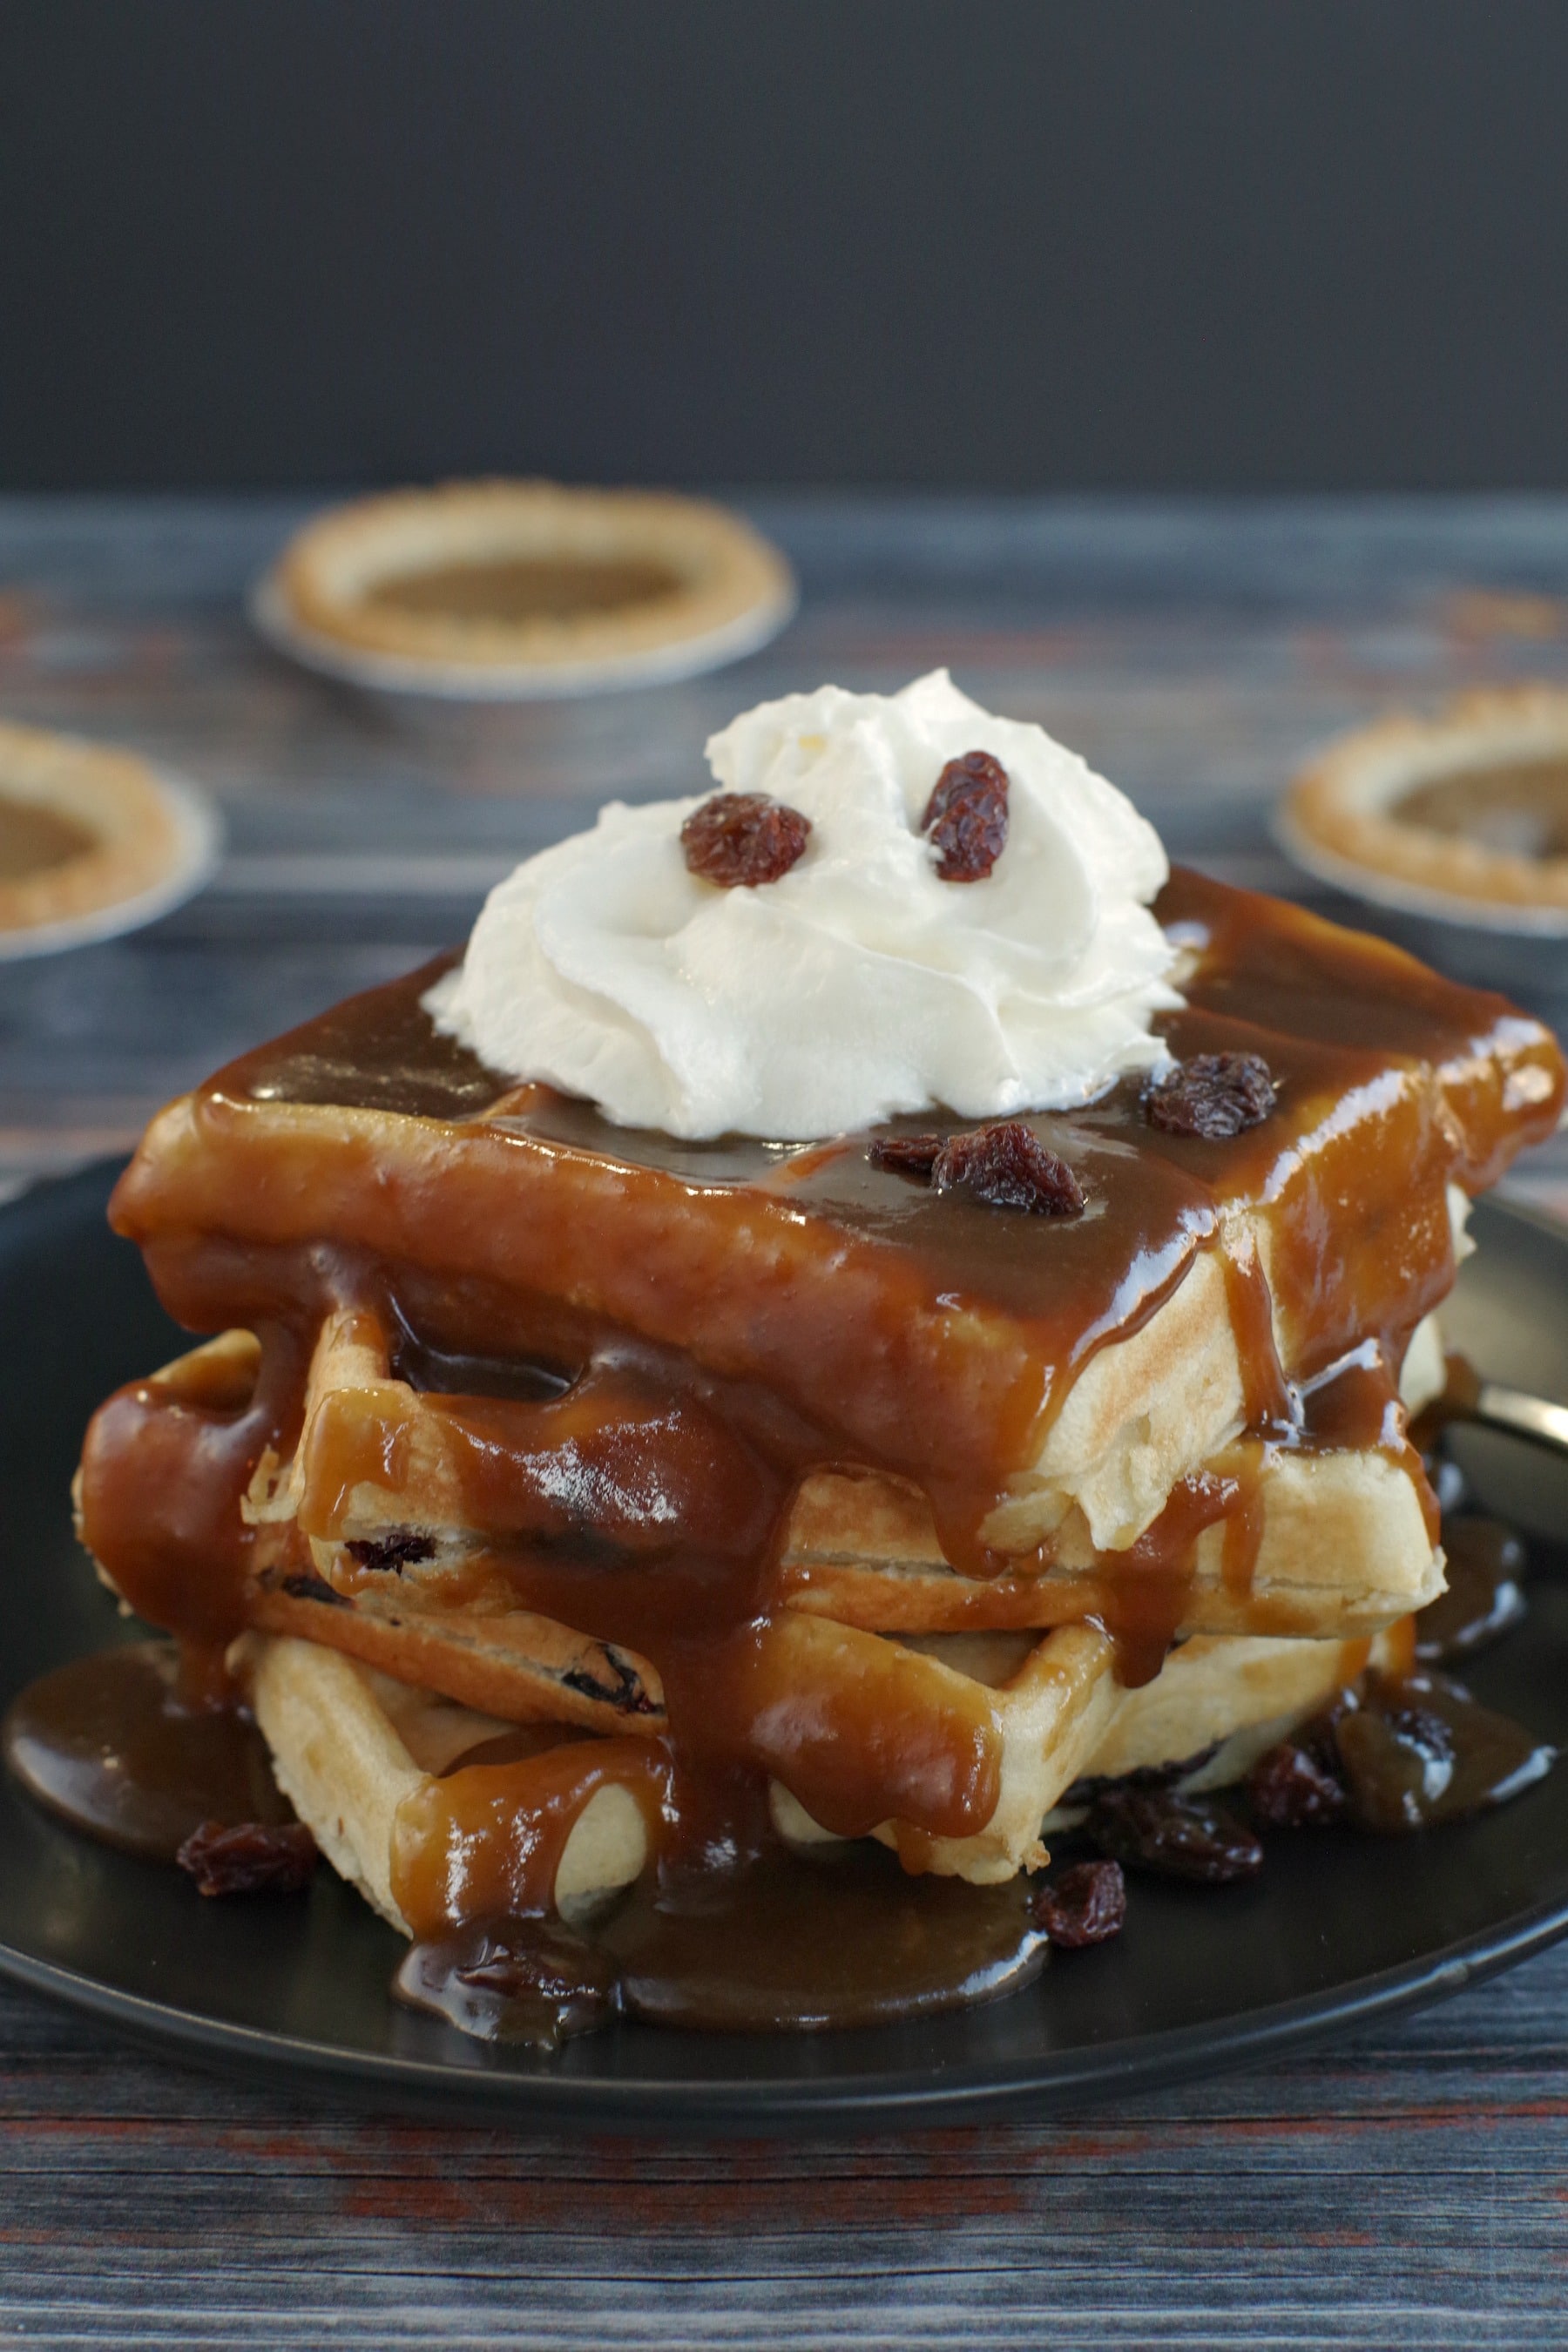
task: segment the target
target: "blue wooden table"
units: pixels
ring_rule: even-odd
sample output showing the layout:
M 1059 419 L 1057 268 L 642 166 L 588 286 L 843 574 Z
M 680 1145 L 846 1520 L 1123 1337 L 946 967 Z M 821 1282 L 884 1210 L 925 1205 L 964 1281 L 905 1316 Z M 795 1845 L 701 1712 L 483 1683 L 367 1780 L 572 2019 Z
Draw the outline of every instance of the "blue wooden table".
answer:
M 1289 2063 L 1067 2121 L 869 2139 L 731 2144 L 545 2139 L 307 2109 L 272 2084 L 209 2081 L 31 1997 L 0 1990 L 0 2343 L 353 2347 L 1363 2345 L 1568 2344 L 1568 1949 L 1419 2017 Z M 1300 891 L 1268 835 L 1268 806 L 1306 750 L 1343 724 L 1479 683 L 1568 676 L 1568 503 L 1546 500 L 1217 506 L 834 499 L 749 501 L 799 567 L 802 614 L 765 653 L 704 680 L 617 697 L 490 710 L 398 710 L 301 676 L 260 647 L 245 624 L 241 595 L 300 511 L 279 503 L 0 501 L 0 715 L 132 743 L 206 786 L 226 814 L 228 855 L 203 898 L 131 940 L 0 969 L 0 1190 L 129 1146 L 156 1103 L 243 1045 L 461 937 L 489 881 L 609 797 L 695 790 L 705 735 L 750 701 L 824 680 L 884 690 L 940 662 L 984 703 L 1045 722 L 1134 793 L 1177 854 L 1248 885 Z M 1514 1181 L 1520 1194 L 1568 1215 L 1568 1149 L 1560 1140 Z M 1568 956 L 1537 961 L 1521 985 L 1537 1007 L 1568 1030 Z

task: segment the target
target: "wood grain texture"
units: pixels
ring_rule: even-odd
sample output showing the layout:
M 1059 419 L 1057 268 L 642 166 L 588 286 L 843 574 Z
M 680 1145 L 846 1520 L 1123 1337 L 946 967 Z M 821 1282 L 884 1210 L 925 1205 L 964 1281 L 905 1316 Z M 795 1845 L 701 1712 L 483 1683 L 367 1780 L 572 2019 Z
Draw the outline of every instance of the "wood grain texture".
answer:
M 0 1996 L 0 2341 L 566 2347 L 1193 2344 L 1451 2347 L 1567 2340 L 1568 1954 L 1553 1953 L 1420 2018 L 1320 2057 L 1056 2123 L 859 2139 L 717 2143 L 537 2137 L 314 2113 L 137 2054 L 100 2031 L 34 2000 Z
M 1568 1951 L 1559 1951 L 1427 2013 L 1315 2056 L 1062 2122 L 852 2140 L 706 2143 L 534 2137 L 316 2109 L 184 2070 L 42 2000 L 0 1989 L 0 2344 L 275 2347 L 1469 2346 L 1568 2344 Z M 695 787 L 703 737 L 746 701 L 822 680 L 887 688 L 942 660 L 984 701 L 1045 720 L 1137 794 L 1177 852 L 1260 887 L 1294 887 L 1267 833 L 1267 808 L 1304 751 L 1340 725 L 1469 685 L 1531 675 L 1568 681 L 1568 504 L 1543 500 L 1258 507 L 794 500 L 756 506 L 801 571 L 803 615 L 773 648 L 710 679 L 576 705 L 426 713 L 380 707 L 295 673 L 255 645 L 239 597 L 295 518 L 279 503 L 0 501 L 0 714 L 133 743 L 208 785 L 230 826 L 226 866 L 203 898 L 132 940 L 0 970 L 0 1184 L 127 1145 L 157 1102 L 242 1045 L 461 936 L 489 880 L 616 792 L 631 798 Z M 1568 1026 L 1568 957 L 1496 974 Z M 1519 1188 L 1568 1210 L 1568 1152 L 1560 1142 Z

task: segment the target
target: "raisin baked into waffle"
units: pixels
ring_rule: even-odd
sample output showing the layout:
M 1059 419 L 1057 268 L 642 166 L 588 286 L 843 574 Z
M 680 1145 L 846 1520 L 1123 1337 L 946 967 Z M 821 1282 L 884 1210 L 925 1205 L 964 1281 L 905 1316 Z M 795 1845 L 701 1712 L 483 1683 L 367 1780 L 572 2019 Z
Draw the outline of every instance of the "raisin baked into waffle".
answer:
M 426 1936 L 463 1918 L 591 1905 L 669 1855 L 766 1820 L 795 1843 L 875 1835 L 916 1870 L 994 1881 L 1043 1862 L 1042 1824 L 1075 1783 L 1163 1768 L 1213 1749 L 1230 1770 L 1373 1661 L 1409 1659 L 1408 1617 L 1442 1588 L 1435 1505 L 1404 1418 L 1434 1387 L 1432 1314 L 1450 1285 L 1465 1202 L 1558 1119 L 1564 1074 L 1550 1034 L 1506 1005 L 1290 908 L 1178 872 L 1154 907 L 1183 954 L 1182 1008 L 1158 1017 L 1171 1065 L 1153 1083 L 1126 1076 L 1086 1108 L 976 1127 L 936 1115 L 806 1145 L 689 1141 L 611 1125 L 581 1100 L 496 1074 L 432 1024 L 428 971 L 348 1003 L 234 1065 L 155 1120 L 113 1202 L 172 1314 L 216 1339 L 108 1402 L 89 1431 L 79 1494 L 84 1538 L 129 1606 L 242 1665 L 282 1784 L 330 1855 L 390 1918 Z

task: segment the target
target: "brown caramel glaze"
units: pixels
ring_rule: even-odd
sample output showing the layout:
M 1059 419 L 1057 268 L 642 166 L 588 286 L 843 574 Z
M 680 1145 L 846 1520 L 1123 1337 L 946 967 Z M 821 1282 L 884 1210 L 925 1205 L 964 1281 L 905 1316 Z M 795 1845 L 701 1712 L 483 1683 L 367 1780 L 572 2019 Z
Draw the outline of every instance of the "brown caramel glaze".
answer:
M 438 1934 L 447 1924 L 500 1916 L 542 1916 L 552 1910 L 556 1871 L 572 1829 L 596 1790 L 613 1785 L 631 1790 L 641 1804 L 656 1843 L 671 1772 L 661 1747 L 639 1740 L 584 1739 L 561 1743 L 508 1763 L 467 1763 L 438 1778 L 426 1779 L 401 1804 L 394 1820 L 390 1874 L 395 1898 L 416 1937 Z
M 248 1716 L 230 1706 L 215 1706 L 189 1695 L 183 1682 L 177 1647 L 167 1640 L 123 1645 L 73 1661 L 36 1680 L 11 1706 L 0 1735 L 5 1765 L 36 1800 L 72 1825 L 106 1843 L 151 1859 L 173 1864 L 184 1842 L 204 1823 L 286 1822 L 293 1811 L 276 1787 L 265 1742 Z
M 476 1509 L 533 1507 L 569 1449 L 514 1444 L 520 1416 L 576 1447 L 558 1521 L 526 1517 L 508 1567 L 520 1603 L 650 1657 L 666 1685 L 668 1742 L 621 1741 L 614 1758 L 570 1748 L 452 1773 L 408 1825 L 398 1867 L 421 1926 L 544 1906 L 570 1824 L 607 1772 L 635 1789 L 670 1867 L 718 1855 L 737 1865 L 762 1847 L 761 1788 L 774 1774 L 827 1826 L 853 1834 L 892 1818 L 921 1840 L 980 1829 L 995 1805 L 1000 1741 L 988 1693 L 945 1679 L 918 1653 L 771 1606 L 778 1528 L 805 1468 L 857 1464 L 916 1480 L 930 1495 L 947 1556 L 975 1576 L 998 1572 L 977 1531 L 1008 1477 L 1033 1461 L 1069 1380 L 1100 1345 L 1137 1331 L 1206 1250 L 1222 1248 L 1251 1428 L 1235 1473 L 1188 1479 L 1101 1602 L 1129 1681 L 1155 1672 L 1179 1622 L 1186 1559 L 1203 1526 L 1225 1519 L 1226 1579 L 1245 1591 L 1258 1539 L 1255 1465 L 1268 1444 L 1375 1442 L 1398 1454 L 1424 1494 L 1383 1367 L 1453 1277 L 1445 1185 L 1479 1189 L 1556 1118 L 1563 1069 L 1548 1033 L 1506 1006 L 1278 903 L 1178 875 L 1158 909 L 1195 959 L 1186 1008 L 1165 1024 L 1173 1054 L 1261 1053 L 1279 1089 L 1273 1116 L 1224 1142 L 1151 1128 L 1131 1081 L 1078 1113 L 1036 1115 L 1029 1127 L 1076 1171 L 1089 1204 L 1075 1219 L 1022 1218 L 874 1166 L 862 1136 L 823 1145 L 689 1144 L 610 1127 L 584 1104 L 500 1077 L 434 1031 L 418 1001 L 437 967 L 352 1002 L 234 1065 L 157 1123 L 115 1196 L 116 1227 L 142 1243 L 163 1303 L 195 1329 L 246 1326 L 262 1340 L 254 1389 L 216 1402 L 144 1383 L 110 1401 L 89 1433 L 82 1497 L 85 1538 L 135 1608 L 212 1643 L 243 1622 L 247 1550 L 237 1500 L 266 1446 L 286 1456 L 298 1423 L 308 1349 L 326 1307 L 366 1306 L 399 1340 L 393 1355 L 435 1385 L 462 1362 L 521 1367 L 444 1393 Z M 637 1456 L 636 1393 L 646 1400 L 647 1443 Z
M 1369 1675 L 1333 1716 L 1332 1735 L 1347 1791 L 1349 1818 L 1359 1828 L 1387 1833 L 1418 1831 L 1470 1816 L 1507 1801 L 1544 1776 L 1556 1754 L 1509 1718 L 1479 1705 L 1462 1685 L 1427 1669 L 1397 1678 Z
M 242 1520 L 240 1504 L 266 1447 L 285 1451 L 298 1433 L 309 1354 L 305 1330 L 262 1321 L 259 1368 L 247 1377 L 210 1376 L 199 1366 L 193 1376 L 155 1377 L 121 1388 L 96 1413 L 84 1449 L 79 1499 L 79 1524 L 89 1548 L 135 1613 L 206 1653 L 217 1675 L 222 1651 L 246 1623 L 246 1591 L 254 1549 L 253 1532 Z
M 1001 1996 L 1032 1980 L 1045 1964 L 1049 1940 L 1034 1920 L 1026 1881 L 981 1887 L 945 1878 L 911 1878 L 879 1846 L 805 1858 L 773 1849 L 742 1872 L 714 1870 L 662 1883 L 645 1878 L 597 1932 L 619 1963 L 623 2001 L 627 2012 L 661 2025 L 740 2031 L 847 2027 L 896 2021 Z
M 1441 1664 L 1472 1656 L 1520 1623 L 1528 1611 L 1522 1586 L 1526 1551 L 1517 1534 L 1500 1521 L 1475 1514 L 1445 1518 L 1442 1538 L 1447 1558 L 1447 1590 L 1417 1615 L 1415 1655 L 1422 1663 Z
M 511 1917 L 480 1920 L 412 1946 L 394 1979 L 394 1998 L 437 2015 L 476 2038 L 522 2040 L 548 2048 L 626 2014 L 660 2026 L 745 2032 L 840 2028 L 903 2021 L 1016 1991 L 1039 1975 L 1050 1941 L 1034 1917 L 1030 1894 L 1020 1881 L 979 1888 L 951 1880 L 910 1880 L 881 1848 L 858 1849 L 805 1859 L 775 1848 L 746 1865 L 644 1881 L 588 1934 L 575 1934 L 554 1922 Z
M 862 1138 L 800 1149 L 732 1139 L 700 1145 L 609 1126 L 586 1105 L 499 1077 L 432 1029 L 418 1003 L 437 968 L 357 999 L 232 1066 L 155 1129 L 116 1196 L 115 1223 L 142 1244 L 164 1301 L 195 1328 L 256 1319 L 244 1274 L 225 1253 L 293 1252 L 345 1251 L 368 1256 L 397 1295 L 416 1266 L 437 1323 L 443 1285 L 486 1308 L 483 1331 L 409 1321 L 432 1346 L 536 1358 L 542 1298 L 571 1299 L 581 1341 L 615 1332 L 693 1357 L 715 1378 L 755 1381 L 816 1428 L 830 1455 L 903 1472 L 948 1499 L 948 1521 L 978 1523 L 1008 1475 L 1033 1459 L 1068 1378 L 1100 1344 L 1138 1329 L 1238 1209 L 1266 1230 L 1281 1349 L 1292 1379 L 1310 1378 L 1371 1334 L 1396 1359 L 1407 1330 L 1452 1281 L 1445 1181 L 1480 1190 L 1521 1145 L 1552 1131 L 1563 1089 L 1563 1065 L 1548 1033 L 1496 999 L 1443 982 L 1390 948 L 1336 930 L 1293 908 L 1179 875 L 1158 907 L 1199 957 L 1185 1010 L 1164 1023 L 1173 1052 L 1260 1051 L 1279 1085 L 1275 1116 L 1225 1143 L 1152 1129 L 1131 1080 L 1080 1113 L 1037 1115 L 1028 1124 L 1075 1170 L 1089 1198 L 1083 1217 L 1024 1222 L 957 1194 L 936 1195 L 868 1162 Z M 343 1119 L 258 1119 L 258 1106 L 403 1113 L 411 1126 L 397 1137 Z

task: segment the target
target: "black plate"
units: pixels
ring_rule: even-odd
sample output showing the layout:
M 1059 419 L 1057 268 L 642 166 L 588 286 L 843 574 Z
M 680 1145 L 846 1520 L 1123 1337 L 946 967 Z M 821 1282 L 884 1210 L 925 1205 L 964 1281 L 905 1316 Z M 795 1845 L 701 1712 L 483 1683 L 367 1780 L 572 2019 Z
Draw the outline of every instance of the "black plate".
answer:
M 8 1782 L 0 1787 L 0 1970 L 199 2057 L 382 2103 L 436 2105 L 455 2117 L 502 2111 L 520 2121 L 767 2129 L 795 2121 L 937 2121 L 1010 2105 L 1043 2110 L 1241 2063 L 1450 1991 L 1537 1950 L 1568 1928 L 1568 1762 L 1497 1815 L 1409 1842 L 1321 1832 L 1274 1840 L 1261 1880 L 1212 1893 L 1135 1881 L 1123 1937 L 1101 1950 L 1057 1958 L 1039 1983 L 1006 2001 L 904 2028 L 779 2038 L 689 2036 L 628 2024 L 553 2056 L 481 2045 L 391 2005 L 385 1990 L 401 1942 L 327 1871 L 305 1898 L 205 1902 L 178 1874 L 139 1863 L 58 1828 Z M 136 1254 L 107 1233 L 102 1212 L 113 1171 L 92 1171 L 0 1212 L 0 1494 L 5 1499 L 5 1644 L 0 1703 L 47 1666 L 126 1633 L 71 1538 L 67 1491 L 86 1416 L 109 1388 L 178 1351 L 180 1336 L 153 1303 Z M 1550 1538 L 1568 1528 L 1568 1478 L 1517 1447 L 1471 1440 L 1472 1463 L 1490 1507 L 1525 1520 L 1542 1536 L 1529 1622 L 1468 1674 L 1477 1695 L 1568 1749 L 1568 1561 Z M 1494 1377 L 1568 1397 L 1568 1235 L 1496 1207 L 1477 1218 L 1482 1251 L 1462 1277 L 1450 1330 Z

